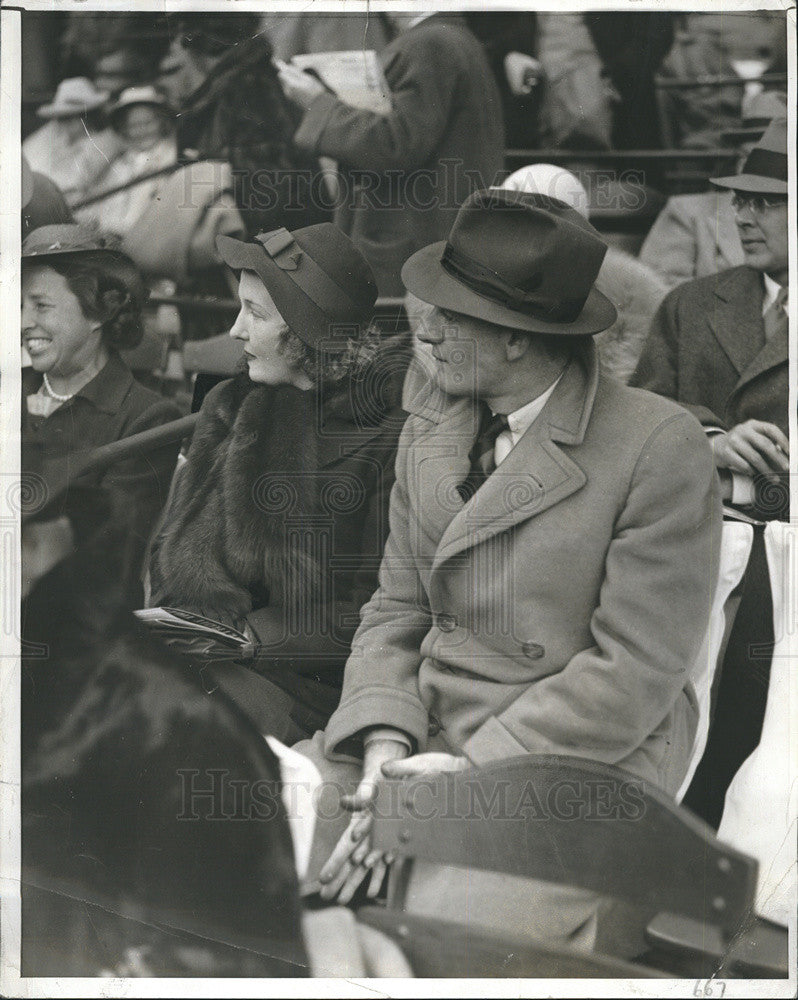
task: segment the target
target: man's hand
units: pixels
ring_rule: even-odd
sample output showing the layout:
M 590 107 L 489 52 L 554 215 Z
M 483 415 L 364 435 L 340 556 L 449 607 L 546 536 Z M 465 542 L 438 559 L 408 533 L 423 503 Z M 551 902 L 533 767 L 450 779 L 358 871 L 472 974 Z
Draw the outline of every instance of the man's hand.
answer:
M 440 752 L 429 752 L 385 763 L 382 768 L 383 776 L 390 778 L 404 778 L 444 772 L 459 771 L 465 770 L 472 766 L 467 758 Z
M 529 95 L 543 74 L 542 64 L 532 56 L 514 51 L 505 55 L 504 64 L 505 75 L 511 92 L 516 96 Z
M 363 776 L 353 796 L 342 796 L 342 806 L 354 812 L 350 823 L 318 876 L 322 886 L 320 896 L 327 901 L 336 897 L 341 904 L 347 904 L 363 880 L 371 873 L 371 879 L 367 892 L 369 897 L 375 897 L 384 878 L 389 860 L 371 848 L 371 830 L 373 819 L 370 809 L 384 764 L 400 760 L 407 755 L 407 746 L 402 742 L 386 739 L 370 742 L 365 750 Z
M 306 110 L 320 94 L 325 93 L 325 87 L 320 81 L 310 74 L 305 72 L 290 64 L 275 59 L 279 81 L 287 97 Z
M 728 469 L 749 475 L 760 473 L 767 475 L 776 472 L 785 472 L 789 470 L 789 444 L 787 439 L 777 426 L 763 421 L 752 419 L 735 426 L 729 432 L 714 435 L 710 440 L 716 467 Z

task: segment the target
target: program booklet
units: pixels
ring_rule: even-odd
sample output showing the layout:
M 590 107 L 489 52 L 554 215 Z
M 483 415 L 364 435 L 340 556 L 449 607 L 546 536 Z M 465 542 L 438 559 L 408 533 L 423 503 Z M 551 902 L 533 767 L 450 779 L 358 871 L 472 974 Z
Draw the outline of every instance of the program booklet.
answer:
M 250 640 L 242 632 L 228 625 L 200 615 L 177 608 L 158 607 L 147 609 L 141 609 L 134 612 L 139 619 L 149 625 L 172 630 L 178 635 L 207 637 L 228 645 L 241 647 L 250 644 Z
M 389 88 L 384 76 L 377 54 L 374 50 L 354 50 L 350 51 L 312 53 L 295 55 L 291 61 L 298 69 L 312 71 L 341 100 L 353 107 L 383 115 L 388 114 L 392 106 Z

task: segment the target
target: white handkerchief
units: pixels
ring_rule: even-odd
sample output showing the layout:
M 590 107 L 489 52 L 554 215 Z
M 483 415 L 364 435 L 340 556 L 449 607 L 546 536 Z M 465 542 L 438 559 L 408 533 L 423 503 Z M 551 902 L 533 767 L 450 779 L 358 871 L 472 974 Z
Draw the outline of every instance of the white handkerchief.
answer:
M 265 736 L 266 741 L 280 763 L 282 783 L 282 798 L 288 817 L 293 843 L 297 873 L 300 881 L 305 877 L 308 868 L 313 840 L 315 821 L 314 796 L 322 781 L 319 771 L 310 759 L 283 744 L 273 736 Z

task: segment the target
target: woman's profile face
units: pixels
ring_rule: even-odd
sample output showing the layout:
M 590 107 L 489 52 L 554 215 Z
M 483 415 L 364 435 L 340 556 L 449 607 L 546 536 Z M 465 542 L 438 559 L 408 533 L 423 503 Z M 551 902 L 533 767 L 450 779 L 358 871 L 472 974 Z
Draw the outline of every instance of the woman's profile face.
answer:
M 240 276 L 238 295 L 242 306 L 229 335 L 241 341 L 244 346 L 250 379 L 254 382 L 273 385 L 292 384 L 304 389 L 309 388 L 311 383 L 307 376 L 290 362 L 283 349 L 282 337 L 286 324 L 264 284 L 255 273 L 244 271 Z
M 79 300 L 70 289 L 64 276 L 47 266 L 25 267 L 22 279 L 21 336 L 33 367 L 37 371 L 64 377 L 79 373 L 96 361 L 101 342 L 100 322 L 88 318 L 84 313 Z
M 162 120 L 159 112 L 153 107 L 141 104 L 132 106 L 126 113 L 123 120 L 121 131 L 130 146 L 137 151 L 145 152 L 156 146 L 162 135 Z

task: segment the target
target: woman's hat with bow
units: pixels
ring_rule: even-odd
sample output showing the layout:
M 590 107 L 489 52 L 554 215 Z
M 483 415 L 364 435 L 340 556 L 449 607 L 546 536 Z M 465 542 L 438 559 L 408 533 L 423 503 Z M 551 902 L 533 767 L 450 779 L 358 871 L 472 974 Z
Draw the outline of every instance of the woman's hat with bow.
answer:
M 285 322 L 296 335 L 311 347 L 319 347 L 321 343 L 352 338 L 371 317 L 377 295 L 376 283 L 368 263 L 347 236 L 330 223 L 321 223 L 291 232 L 284 228 L 259 234 L 253 242 L 244 242 L 225 236 L 218 236 L 216 245 L 222 259 L 234 271 L 248 270 L 255 273 L 263 282 Z

